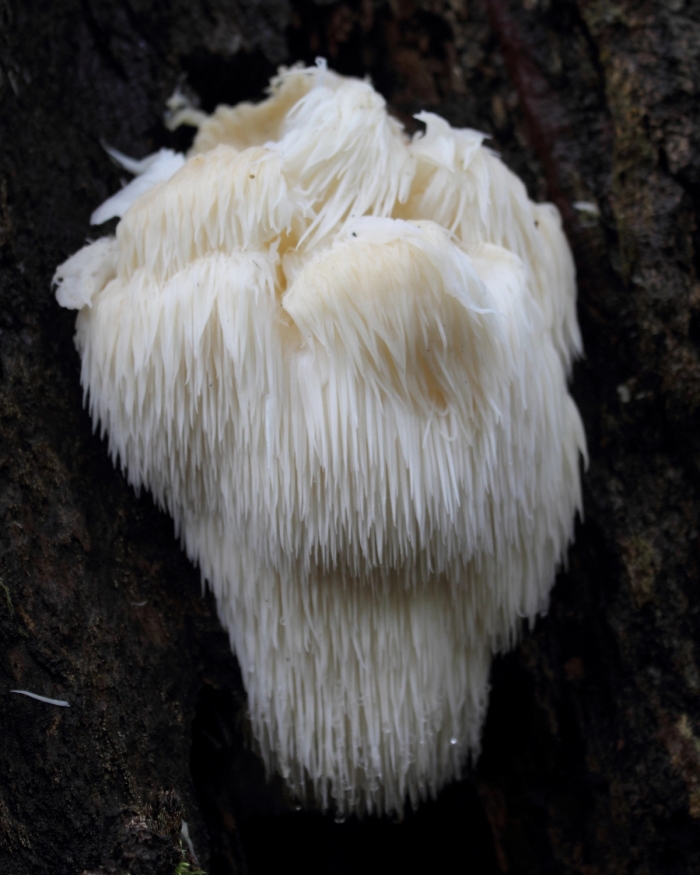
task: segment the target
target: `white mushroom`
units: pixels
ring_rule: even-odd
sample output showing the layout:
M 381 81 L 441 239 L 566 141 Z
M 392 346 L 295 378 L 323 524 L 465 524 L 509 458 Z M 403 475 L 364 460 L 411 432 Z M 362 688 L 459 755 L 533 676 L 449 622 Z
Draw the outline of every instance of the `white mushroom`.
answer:
M 110 450 L 136 489 L 145 486 L 172 515 L 188 553 L 216 594 L 219 613 L 242 667 L 254 735 L 268 770 L 278 770 L 299 800 L 344 812 L 401 812 L 460 775 L 468 756 L 478 754 L 492 654 L 513 644 L 522 623 L 545 610 L 558 563 L 562 561 L 581 501 L 579 463 L 586 446 L 579 414 L 566 388 L 566 369 L 580 348 L 572 261 L 555 207 L 530 203 L 521 182 L 482 146 L 483 134 L 454 130 L 436 116 L 423 114 L 427 133 L 409 140 L 370 85 L 319 68 L 282 71 L 263 105 L 221 109 L 202 123 L 190 157 L 174 176 L 135 196 L 112 238 L 86 246 L 56 271 L 59 303 L 79 309 L 76 340 L 93 420 L 108 435 Z

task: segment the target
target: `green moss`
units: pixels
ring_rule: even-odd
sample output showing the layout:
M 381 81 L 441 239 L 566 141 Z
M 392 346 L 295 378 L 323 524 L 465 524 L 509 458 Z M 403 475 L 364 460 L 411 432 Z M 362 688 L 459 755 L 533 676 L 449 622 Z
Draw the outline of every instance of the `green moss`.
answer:
M 175 871 L 174 875 L 206 875 L 206 873 L 201 869 L 199 867 L 193 868 L 190 863 L 184 861 L 179 863 Z

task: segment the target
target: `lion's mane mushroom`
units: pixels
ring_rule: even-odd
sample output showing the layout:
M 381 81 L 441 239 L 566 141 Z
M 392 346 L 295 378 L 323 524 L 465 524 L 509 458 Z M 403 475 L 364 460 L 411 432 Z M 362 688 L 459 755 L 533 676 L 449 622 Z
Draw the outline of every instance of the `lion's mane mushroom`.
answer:
M 579 348 L 573 263 L 554 206 L 531 204 L 521 182 L 482 144 L 483 136 L 424 112 L 425 133 L 409 139 L 370 84 L 336 75 L 321 66 L 280 72 L 263 104 L 219 108 L 210 119 L 197 117 L 199 132 L 187 161 L 164 152 L 129 167 L 141 175 L 99 211 L 96 220 L 123 214 L 114 237 L 99 239 L 74 255 L 56 271 L 59 303 L 79 310 L 76 337 L 91 414 L 135 488 L 145 486 L 172 516 L 186 548 L 213 590 L 245 680 L 254 735 L 268 770 L 278 770 L 298 799 L 340 812 L 400 812 L 458 776 L 469 755 L 478 752 L 492 653 L 512 645 L 524 617 L 532 620 L 546 608 L 553 577 L 569 543 L 580 498 L 579 460 L 586 446 L 579 414 L 567 390 L 566 371 Z

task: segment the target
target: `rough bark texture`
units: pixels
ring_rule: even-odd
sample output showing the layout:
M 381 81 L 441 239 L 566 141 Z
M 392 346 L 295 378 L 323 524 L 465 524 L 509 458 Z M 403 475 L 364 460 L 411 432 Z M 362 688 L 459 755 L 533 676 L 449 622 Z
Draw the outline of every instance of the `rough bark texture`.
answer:
M 414 0 L 319 2 L 301 0 L 0 0 L 0 862 L 3 873 L 171 873 L 197 870 L 179 829 L 186 820 L 200 864 L 208 873 L 330 872 L 617 873 L 692 873 L 700 871 L 700 672 L 698 668 L 700 512 L 700 316 L 698 208 L 700 204 L 700 4 L 695 0 Z M 321 54 L 340 72 L 371 76 L 402 120 L 426 106 L 457 125 L 484 129 L 536 198 L 553 199 L 561 209 L 577 260 L 586 359 L 575 368 L 574 392 L 586 422 L 592 462 L 585 479 L 586 516 L 548 612 L 515 652 L 496 661 L 482 758 L 463 780 L 400 824 L 378 821 L 335 823 L 327 817 L 292 810 L 277 781 L 266 785 L 261 766 L 248 747 L 241 679 L 210 600 L 173 538 L 170 521 L 127 488 L 83 412 L 71 313 L 59 310 L 48 287 L 55 266 L 85 241 L 90 211 L 120 184 L 99 140 L 138 156 L 164 145 L 187 146 L 187 133 L 167 134 L 161 121 L 164 102 L 179 81 L 207 108 L 259 95 L 275 66 Z M 71 702 L 63 709 L 8 692 L 18 688 Z M 573 207 L 580 200 L 597 205 L 598 217 Z

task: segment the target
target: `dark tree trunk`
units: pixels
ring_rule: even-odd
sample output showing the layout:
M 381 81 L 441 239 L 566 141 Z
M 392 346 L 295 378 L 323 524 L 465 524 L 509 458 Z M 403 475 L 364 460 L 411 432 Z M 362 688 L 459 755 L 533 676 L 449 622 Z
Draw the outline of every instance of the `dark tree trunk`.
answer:
M 201 865 L 208 873 L 344 872 L 601 873 L 695 873 L 700 871 L 700 597 L 698 573 L 700 542 L 700 316 L 698 207 L 700 199 L 700 5 L 696 0 L 350 0 L 328 4 L 305 0 L 0 0 L 0 848 L 1 872 L 13 875 L 93 872 L 172 875 L 197 869 L 179 830 L 185 820 Z M 187 147 L 187 132 L 168 133 L 161 122 L 165 101 L 180 81 L 206 108 L 259 96 L 276 65 L 325 55 L 339 72 L 370 76 L 404 122 L 422 107 L 443 114 L 452 124 L 483 129 L 536 198 L 557 202 L 576 256 L 586 357 L 575 369 L 574 393 L 586 422 L 591 461 L 585 480 L 585 521 L 552 597 L 551 610 L 513 653 L 497 659 L 481 760 L 462 780 L 400 824 L 381 821 L 345 822 L 291 810 L 278 783 L 266 784 L 261 766 L 247 744 L 244 692 L 212 602 L 172 536 L 172 524 L 115 471 L 82 406 L 72 314 L 58 309 L 49 287 L 54 268 L 85 241 L 90 211 L 120 184 L 100 141 L 139 157 L 163 145 Z M 10 693 L 14 688 L 70 702 L 66 709 Z M 578 201 L 596 204 L 599 216 L 573 207 Z

